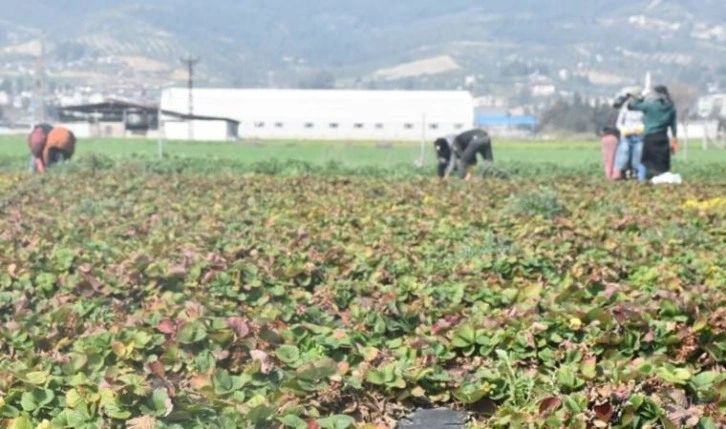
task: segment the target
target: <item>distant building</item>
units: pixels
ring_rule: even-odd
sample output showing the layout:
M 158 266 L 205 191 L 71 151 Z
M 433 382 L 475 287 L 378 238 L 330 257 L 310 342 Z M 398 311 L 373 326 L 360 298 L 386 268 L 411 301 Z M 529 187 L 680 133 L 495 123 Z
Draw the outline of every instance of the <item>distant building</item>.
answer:
M 700 97 L 697 102 L 697 116 L 704 118 L 709 117 L 714 114 L 721 117 L 726 117 L 726 93 L 717 93 Z
M 554 95 L 556 93 L 556 89 L 555 85 L 547 83 L 541 84 L 535 84 L 530 87 L 531 95 L 537 97 L 546 97 Z
M 239 122 L 232 119 L 220 117 L 190 116 L 183 113 L 166 110 L 159 110 L 158 106 L 111 99 L 96 103 L 58 107 L 59 122 L 73 131 L 80 138 L 104 138 L 155 137 L 160 135 L 169 140 L 188 140 L 190 127 L 193 131 L 194 138 L 207 141 L 225 141 L 236 140 Z M 161 113 L 161 122 L 158 118 Z
M 484 129 L 491 135 L 495 137 L 514 137 L 523 138 L 535 136 L 538 123 L 537 118 L 533 116 L 521 115 L 513 115 L 509 113 L 486 110 L 482 110 L 476 113 L 475 125 L 480 128 Z
M 415 141 L 463 131 L 474 125 L 473 99 L 469 91 L 397 91 L 375 90 L 296 90 L 274 89 L 206 89 L 200 88 L 193 91 L 194 113 L 207 116 L 228 117 L 240 122 L 239 133 L 240 138 L 275 139 L 398 141 Z M 162 92 L 160 105 L 165 111 L 188 112 L 188 90 L 184 88 L 169 88 Z M 203 137 L 194 133 L 194 138 L 202 141 Z

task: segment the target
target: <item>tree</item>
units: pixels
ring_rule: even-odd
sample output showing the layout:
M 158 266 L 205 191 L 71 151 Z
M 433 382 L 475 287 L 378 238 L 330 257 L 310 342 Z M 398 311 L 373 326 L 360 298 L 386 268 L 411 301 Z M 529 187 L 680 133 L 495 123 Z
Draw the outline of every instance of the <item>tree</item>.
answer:
M 678 111 L 679 116 L 685 115 L 688 110 L 695 104 L 699 96 L 698 88 L 681 82 L 677 82 L 670 84 L 668 89 L 675 105 Z
M 572 101 L 567 101 L 563 99 L 559 99 L 551 106 L 542 113 L 540 120 L 540 130 L 545 129 L 582 133 L 593 132 L 598 133 L 606 123 L 613 112 L 612 106 L 602 103 L 593 106 L 585 102 L 580 94 L 575 94 Z

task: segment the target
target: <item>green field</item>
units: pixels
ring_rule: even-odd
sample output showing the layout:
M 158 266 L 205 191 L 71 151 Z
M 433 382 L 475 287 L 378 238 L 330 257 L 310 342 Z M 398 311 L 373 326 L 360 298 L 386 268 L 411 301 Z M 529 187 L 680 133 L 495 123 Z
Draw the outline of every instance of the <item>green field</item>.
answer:
M 165 158 L 216 162 L 222 165 L 247 165 L 275 161 L 286 162 L 291 161 L 313 165 L 322 165 L 332 162 L 345 167 L 367 167 L 387 169 L 413 167 L 421 157 L 421 148 L 419 143 L 401 143 L 382 145 L 372 143 L 281 141 L 265 142 L 214 143 L 208 142 L 163 142 L 163 153 Z M 555 170 L 575 169 L 581 174 L 601 175 L 599 142 L 595 138 L 591 141 L 540 142 L 494 141 L 495 163 L 503 168 L 514 167 L 519 170 L 536 167 L 536 173 L 548 171 L 544 166 L 550 166 Z M 158 159 L 159 149 L 157 141 L 128 139 L 89 139 L 78 142 L 76 157 L 81 160 L 93 155 L 119 160 L 141 159 L 148 160 Z M 686 174 L 690 171 L 706 171 L 723 170 L 726 163 L 726 151 L 712 150 L 704 151 L 697 147 L 691 147 L 687 154 L 681 152 L 674 160 L 674 170 Z M 27 149 L 21 137 L 2 137 L 0 141 L 0 168 L 6 171 L 23 169 L 27 164 Z M 432 143 L 427 141 L 424 147 L 425 174 L 433 173 L 434 153 Z

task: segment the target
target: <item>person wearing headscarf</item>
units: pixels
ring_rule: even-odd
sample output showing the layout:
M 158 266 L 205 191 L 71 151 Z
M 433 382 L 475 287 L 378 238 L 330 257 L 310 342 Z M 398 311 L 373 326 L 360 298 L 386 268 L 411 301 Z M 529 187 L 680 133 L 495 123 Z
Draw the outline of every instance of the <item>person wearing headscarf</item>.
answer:
M 630 97 L 627 105 L 630 110 L 643 112 L 644 134 L 644 141 L 641 162 L 645 168 L 647 176 L 652 178 L 671 171 L 671 154 L 677 152 L 678 148 L 677 131 L 677 115 L 676 108 L 666 86 L 662 85 L 653 86 L 653 91 L 646 96 Z M 668 133 L 669 129 L 673 138 L 671 143 Z

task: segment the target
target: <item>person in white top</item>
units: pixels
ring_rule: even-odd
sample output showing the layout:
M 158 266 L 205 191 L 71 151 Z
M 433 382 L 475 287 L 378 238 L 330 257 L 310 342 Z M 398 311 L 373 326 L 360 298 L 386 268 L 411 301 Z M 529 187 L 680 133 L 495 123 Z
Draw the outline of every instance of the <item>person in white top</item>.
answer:
M 626 178 L 629 170 L 634 170 L 636 176 L 639 181 L 646 181 L 646 170 L 641 161 L 643 151 L 644 137 L 644 132 L 643 113 L 641 112 L 628 109 L 626 101 L 628 96 L 633 96 L 640 95 L 643 91 L 638 87 L 632 87 L 623 89 L 616 99 L 614 107 L 619 109 L 619 115 L 617 121 L 616 126 L 620 132 L 621 137 L 618 147 L 615 160 L 615 169 L 620 171 L 620 178 Z

